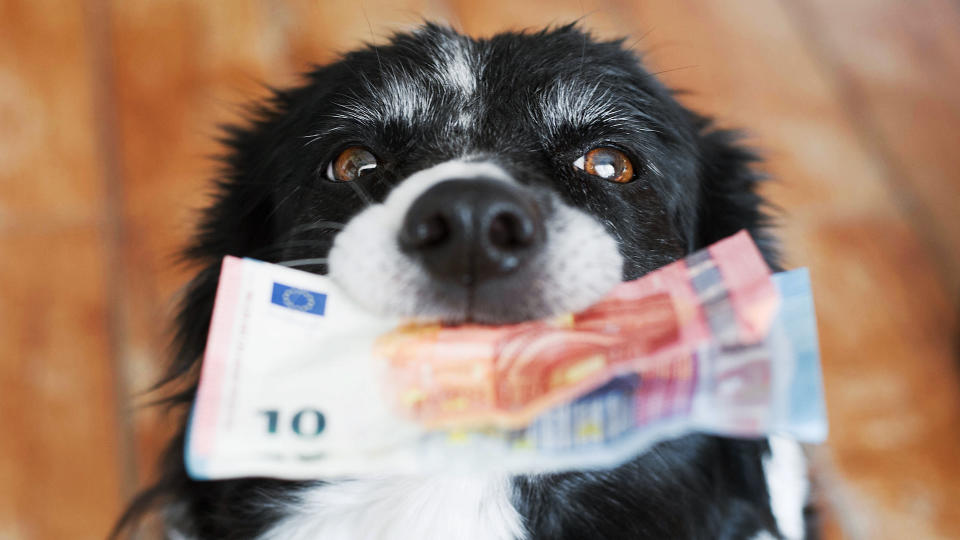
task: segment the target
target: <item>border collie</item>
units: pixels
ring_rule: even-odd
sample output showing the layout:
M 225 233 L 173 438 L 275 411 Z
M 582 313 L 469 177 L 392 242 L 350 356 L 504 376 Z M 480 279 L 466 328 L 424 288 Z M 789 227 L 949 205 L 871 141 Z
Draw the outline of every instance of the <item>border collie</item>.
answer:
M 773 268 L 777 264 L 751 153 L 739 145 L 736 133 L 715 128 L 710 120 L 681 106 L 620 41 L 600 41 L 573 25 L 536 32 L 507 33 L 476 40 L 448 28 L 428 24 L 416 31 L 394 35 L 386 45 L 364 47 L 310 73 L 300 87 L 275 92 L 247 126 L 228 129 L 226 165 L 189 255 L 203 267 L 187 289 L 178 321 L 178 350 L 165 384 L 182 384 L 170 402 L 184 412 L 193 400 L 222 258 L 227 255 L 257 258 L 330 275 L 358 302 L 377 313 L 433 318 L 451 324 L 469 321 L 498 325 L 588 307 L 620 280 L 630 280 L 745 228 L 750 232 Z M 204 482 L 191 480 L 184 471 L 183 428 L 168 449 L 158 483 L 137 498 L 121 522 L 121 531 L 151 508 L 159 508 L 169 537 L 196 539 L 438 539 L 803 538 L 808 530 L 804 509 L 808 488 L 803 454 L 796 444 L 782 439 L 740 440 L 697 434 L 666 442 L 614 469 L 514 477 L 474 475 L 384 478 L 326 483 L 254 478 Z

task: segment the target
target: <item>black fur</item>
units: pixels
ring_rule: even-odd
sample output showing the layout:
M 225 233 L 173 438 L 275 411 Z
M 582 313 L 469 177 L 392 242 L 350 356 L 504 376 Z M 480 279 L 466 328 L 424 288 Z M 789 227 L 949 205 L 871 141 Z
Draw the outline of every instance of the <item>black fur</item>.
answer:
M 184 415 L 195 393 L 198 367 L 206 337 L 221 259 L 228 254 L 268 260 L 325 256 L 336 229 L 302 230 L 302 225 L 320 220 L 345 223 L 364 206 L 361 198 L 350 186 L 324 181 L 323 168 L 343 147 L 358 143 L 374 149 L 383 165 L 363 185 L 374 199 L 381 200 L 395 183 L 423 167 L 462 155 L 465 149 L 489 155 L 524 183 L 558 191 L 564 201 L 596 215 L 619 241 L 625 260 L 624 279 L 631 279 L 744 228 L 750 231 L 773 266 L 776 261 L 752 164 L 755 156 L 738 145 L 736 133 L 715 129 L 709 120 L 684 109 L 620 42 L 599 42 L 572 25 L 536 33 L 510 33 L 472 42 L 448 29 L 429 25 L 416 33 L 396 35 L 389 45 L 349 53 L 339 62 L 315 69 L 301 87 L 276 92 L 272 100 L 256 110 L 248 126 L 227 129 L 226 146 L 230 149 L 213 204 L 207 210 L 188 256 L 202 268 L 187 289 L 178 320 L 177 350 L 164 385 L 177 389 L 168 403 Z M 666 443 L 630 463 L 611 471 L 561 474 L 517 480 L 517 504 L 532 538 L 746 538 L 763 529 L 776 532 L 760 461 L 767 449 L 765 441 L 740 441 L 696 434 Z M 238 539 L 255 537 L 282 516 L 283 504 L 309 483 L 259 479 L 201 482 L 189 480 L 183 467 L 183 432 L 169 444 L 159 483 L 135 501 L 118 529 L 119 533 L 150 508 L 164 508 L 185 532 L 201 538 Z M 538 99 L 558 80 L 583 89 L 597 87 L 621 113 L 616 122 L 548 122 L 535 113 Z M 365 105 L 384 82 L 387 73 L 415 80 L 432 105 L 411 123 L 396 119 L 370 125 L 343 112 L 345 104 Z M 446 91 L 427 67 L 450 42 L 464 43 L 481 65 L 476 94 L 465 101 Z M 638 165 L 638 180 L 622 186 L 584 178 L 569 163 L 598 144 L 620 147 Z M 461 111 L 474 115 L 470 125 L 450 123 Z

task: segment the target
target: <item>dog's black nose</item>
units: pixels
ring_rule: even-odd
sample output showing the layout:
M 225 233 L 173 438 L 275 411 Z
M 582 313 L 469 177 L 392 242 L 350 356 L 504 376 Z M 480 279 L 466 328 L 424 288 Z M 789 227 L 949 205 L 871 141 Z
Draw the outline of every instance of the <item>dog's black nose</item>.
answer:
M 531 194 L 522 188 L 499 180 L 485 179 L 456 180 L 442 182 L 430 188 L 417 198 L 407 212 L 399 236 L 400 247 L 409 254 L 419 258 L 424 266 L 436 277 L 468 285 L 507 274 L 519 268 L 535 255 L 543 245 L 545 236 L 541 215 Z

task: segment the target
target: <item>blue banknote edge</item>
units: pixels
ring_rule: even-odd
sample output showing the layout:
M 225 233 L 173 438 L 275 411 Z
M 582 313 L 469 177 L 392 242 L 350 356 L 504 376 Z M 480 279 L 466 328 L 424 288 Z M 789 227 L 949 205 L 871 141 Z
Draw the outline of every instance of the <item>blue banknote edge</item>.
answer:
M 195 480 L 206 480 L 210 479 L 207 466 L 207 459 L 196 456 L 193 452 L 191 442 L 193 435 L 193 426 L 195 410 L 195 405 L 191 409 L 188 419 L 186 435 L 184 444 L 185 448 L 184 457 L 185 467 L 189 477 Z
M 819 443 L 826 440 L 828 428 L 814 304 L 809 273 L 807 267 L 775 274 L 773 280 L 782 298 L 779 322 L 785 329 L 793 350 L 794 366 L 790 387 L 787 416 L 786 434 L 804 442 Z

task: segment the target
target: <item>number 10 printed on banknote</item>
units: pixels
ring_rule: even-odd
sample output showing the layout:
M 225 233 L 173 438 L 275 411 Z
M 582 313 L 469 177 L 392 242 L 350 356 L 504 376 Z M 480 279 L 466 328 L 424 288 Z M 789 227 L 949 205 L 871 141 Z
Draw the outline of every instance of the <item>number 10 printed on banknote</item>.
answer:
M 807 442 L 821 442 L 827 434 L 812 297 L 805 269 L 772 275 L 748 235 L 741 233 L 632 282 L 620 284 L 598 303 L 582 312 L 506 326 L 455 325 L 381 318 L 357 308 L 329 278 L 249 259 L 225 258 L 187 444 L 187 470 L 197 479 L 261 476 L 302 479 L 461 470 L 524 473 L 616 466 L 660 441 L 694 431 L 742 437 L 782 434 Z

